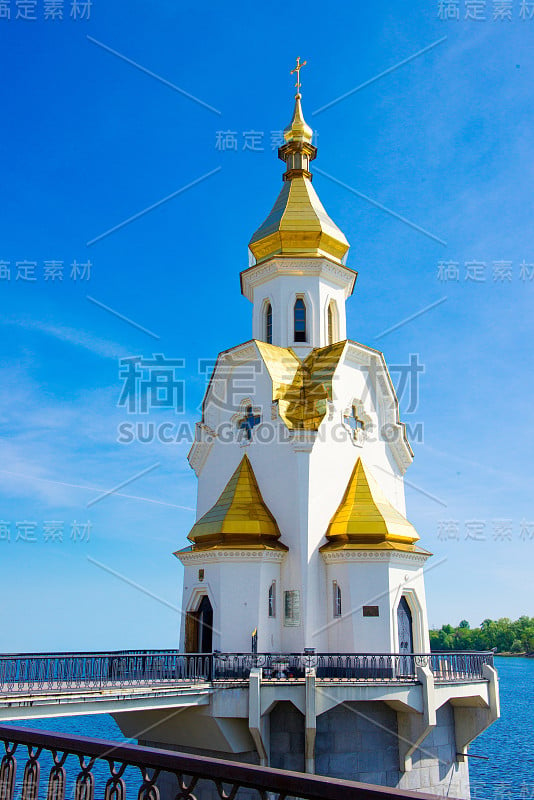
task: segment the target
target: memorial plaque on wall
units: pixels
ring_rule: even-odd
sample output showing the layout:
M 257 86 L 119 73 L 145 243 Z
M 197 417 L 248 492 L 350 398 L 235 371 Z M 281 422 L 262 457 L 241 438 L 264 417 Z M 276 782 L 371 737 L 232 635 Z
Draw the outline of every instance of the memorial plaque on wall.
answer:
M 300 625 L 300 592 L 297 590 L 289 590 L 284 592 L 284 624 L 287 626 L 296 626 Z

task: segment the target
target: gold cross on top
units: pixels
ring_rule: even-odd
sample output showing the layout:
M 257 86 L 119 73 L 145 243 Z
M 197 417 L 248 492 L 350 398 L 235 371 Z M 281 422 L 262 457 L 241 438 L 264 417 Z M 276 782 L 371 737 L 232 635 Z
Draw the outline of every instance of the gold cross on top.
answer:
M 295 85 L 297 89 L 297 93 L 300 94 L 300 89 L 301 85 L 300 78 L 300 69 L 308 63 L 304 60 L 301 64 L 300 57 L 297 57 L 296 62 L 296 67 L 291 70 L 290 74 L 297 73 L 297 81 Z

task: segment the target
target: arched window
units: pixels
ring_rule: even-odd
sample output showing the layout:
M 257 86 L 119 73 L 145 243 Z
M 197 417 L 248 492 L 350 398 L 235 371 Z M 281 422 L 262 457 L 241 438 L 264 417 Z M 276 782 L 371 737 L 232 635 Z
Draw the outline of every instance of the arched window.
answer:
M 342 617 L 342 605 L 341 590 L 339 585 L 335 580 L 333 583 L 333 617 Z
M 265 318 L 266 338 L 266 342 L 272 345 L 272 308 L 271 303 L 268 303 L 265 310 Z
M 338 327 L 337 322 L 338 318 L 337 313 L 337 307 L 335 301 L 331 300 L 328 305 L 327 312 L 327 344 L 332 344 L 338 340 Z
M 276 618 L 276 581 L 273 581 L 269 587 L 268 598 L 268 616 L 272 618 Z
M 297 298 L 294 307 L 294 342 L 306 342 L 306 307 L 302 298 Z

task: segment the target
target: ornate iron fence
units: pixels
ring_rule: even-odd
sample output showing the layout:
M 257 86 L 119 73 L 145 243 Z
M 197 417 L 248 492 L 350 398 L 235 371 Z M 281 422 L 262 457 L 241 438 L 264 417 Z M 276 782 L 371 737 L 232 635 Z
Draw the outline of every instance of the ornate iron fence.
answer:
M 205 654 L 181 654 L 177 650 L 155 651 L 120 651 L 109 653 L 75 653 L 0 655 L 0 693 L 47 691 L 81 690 L 133 686 L 181 681 L 196 682 L 209 680 L 211 676 L 212 656 Z
M 435 652 L 430 655 L 430 665 L 436 681 L 443 681 L 468 680 L 474 678 L 483 678 L 483 669 L 484 665 L 493 666 L 493 660 L 494 654 L 492 650 L 489 652 Z
M 341 654 L 307 652 L 303 654 L 295 653 L 286 654 L 266 653 L 262 654 L 240 653 L 215 653 L 213 657 L 213 680 L 240 680 L 247 679 L 252 668 L 261 668 L 264 680 L 296 680 L 304 678 L 306 668 L 314 668 L 317 679 L 361 681 L 389 681 L 404 682 L 416 679 L 416 666 L 429 666 L 438 681 L 483 679 L 483 664 L 493 664 L 493 652 L 475 653 L 458 653 L 444 652 L 427 654 Z
M 261 668 L 264 680 L 295 679 L 303 679 L 307 668 L 315 668 L 317 679 L 370 680 L 394 680 L 414 676 L 414 668 L 412 663 L 402 664 L 405 669 L 401 669 L 401 657 L 393 654 L 344 654 L 300 653 L 278 654 L 274 653 L 258 654 L 214 654 L 213 679 L 243 679 L 248 677 L 252 668 Z
M 318 680 L 383 681 L 404 681 L 416 680 L 416 666 L 430 666 L 437 681 L 454 681 L 483 679 L 483 664 L 493 664 L 493 653 L 449 652 L 426 654 L 393 654 L 267 653 L 261 654 L 241 653 L 184 654 L 174 650 L 144 651 L 139 650 L 108 653 L 73 653 L 0 655 L 0 694 L 25 694 L 142 686 L 213 681 L 247 681 L 252 668 L 261 668 L 264 680 L 303 680 L 307 667 L 314 667 Z
M 258 797 L 262 800 L 284 800 L 292 797 L 307 800 L 425 800 L 434 800 L 436 796 L 269 768 L 133 745 L 28 729 L 9 728 L 3 725 L 0 729 L 0 739 L 4 746 L 4 754 L 0 764 L 0 795 L 3 800 L 10 800 L 21 791 L 23 800 L 65 800 L 66 794 L 76 800 L 94 800 L 95 795 L 106 800 L 125 800 L 126 796 L 140 800 L 160 800 L 161 795 L 184 800 L 194 800 L 207 796 L 228 800 Z M 98 777 L 103 781 L 103 790 L 96 791 L 95 773 L 99 765 L 102 769 Z M 169 788 L 160 793 L 160 786 Z

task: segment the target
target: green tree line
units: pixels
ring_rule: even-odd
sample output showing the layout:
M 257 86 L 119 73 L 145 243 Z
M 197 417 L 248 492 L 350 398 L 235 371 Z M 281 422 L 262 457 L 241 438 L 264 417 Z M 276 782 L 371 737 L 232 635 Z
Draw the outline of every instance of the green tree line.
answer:
M 443 650 L 489 650 L 495 648 L 498 652 L 529 653 L 534 653 L 534 618 L 523 616 L 515 621 L 505 617 L 497 620 L 485 619 L 478 628 L 471 629 L 468 620 L 462 620 L 456 628 L 451 625 L 443 625 L 440 630 L 430 630 L 430 643 L 432 651 Z

